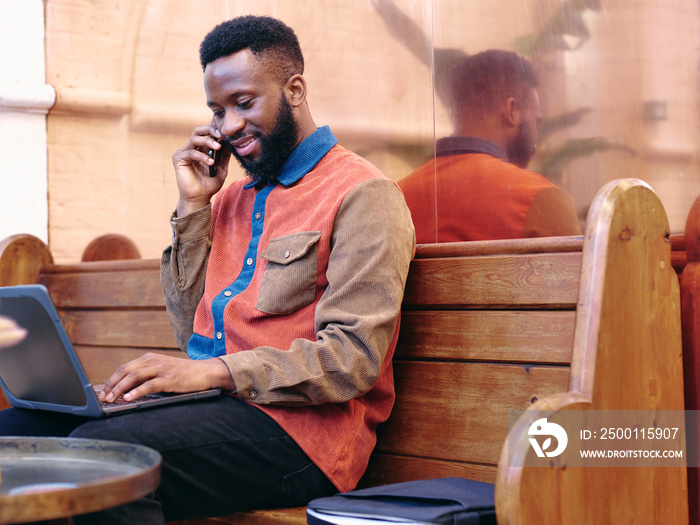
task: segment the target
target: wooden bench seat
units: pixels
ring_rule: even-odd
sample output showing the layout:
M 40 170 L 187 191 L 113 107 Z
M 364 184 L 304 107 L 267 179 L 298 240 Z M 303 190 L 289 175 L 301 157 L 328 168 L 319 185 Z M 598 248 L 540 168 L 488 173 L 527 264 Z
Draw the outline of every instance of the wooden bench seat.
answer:
M 678 280 L 672 262 L 666 215 L 656 195 L 640 181 L 624 180 L 603 187 L 591 208 L 585 237 L 574 237 L 420 245 L 411 266 L 403 306 L 401 333 L 394 361 L 397 400 L 390 419 L 379 428 L 377 446 L 360 487 L 431 477 L 458 476 L 496 483 L 498 524 L 561 523 L 688 523 L 686 468 L 570 468 L 554 462 L 547 468 L 526 468 L 534 453 L 526 438 L 533 417 L 566 409 L 677 410 L 684 408 Z M 36 281 L 47 285 L 93 382 L 104 381 L 118 364 L 149 349 L 179 355 L 164 311 L 157 260 L 132 260 L 50 264 L 48 251 L 37 258 Z M 243 512 L 224 517 L 184 520 L 180 525 L 306 523 L 305 508 Z M 509 412 L 525 410 L 524 414 L 509 433 Z M 508 446 L 519 451 L 508 460 Z

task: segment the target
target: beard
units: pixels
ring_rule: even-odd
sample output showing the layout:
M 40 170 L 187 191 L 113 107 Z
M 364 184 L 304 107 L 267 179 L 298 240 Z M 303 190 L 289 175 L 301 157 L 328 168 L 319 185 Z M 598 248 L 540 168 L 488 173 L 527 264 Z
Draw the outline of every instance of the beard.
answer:
M 521 125 L 519 132 L 516 138 L 508 147 L 506 154 L 509 162 L 523 169 L 527 169 L 528 164 L 536 152 L 536 136 L 527 125 Z
M 276 181 L 286 161 L 297 145 L 298 126 L 292 112 L 291 105 L 282 92 L 274 127 L 268 134 L 260 134 L 258 138 L 260 145 L 260 156 L 254 160 L 248 160 L 239 155 L 234 147 L 230 145 L 229 141 L 225 142 L 232 154 L 246 171 L 247 176 L 257 183 L 262 182 L 268 183 Z

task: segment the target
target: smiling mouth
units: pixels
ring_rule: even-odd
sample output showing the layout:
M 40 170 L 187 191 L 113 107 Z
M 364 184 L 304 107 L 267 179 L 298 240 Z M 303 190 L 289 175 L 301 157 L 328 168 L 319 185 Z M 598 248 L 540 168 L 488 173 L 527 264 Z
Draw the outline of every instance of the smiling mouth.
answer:
M 244 157 L 251 154 L 257 142 L 257 137 L 253 135 L 249 135 L 230 143 L 232 144 L 230 145 L 235 149 L 236 153 L 242 157 Z

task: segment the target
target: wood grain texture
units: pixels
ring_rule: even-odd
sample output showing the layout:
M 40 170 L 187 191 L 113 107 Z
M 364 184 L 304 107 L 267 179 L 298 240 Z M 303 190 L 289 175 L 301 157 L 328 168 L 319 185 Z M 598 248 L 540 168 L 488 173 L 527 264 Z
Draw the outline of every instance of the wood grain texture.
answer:
M 149 349 L 178 349 L 165 309 L 155 310 L 127 309 L 123 307 L 118 309 L 82 310 L 58 310 L 71 341 L 78 345 L 127 346 Z
M 688 523 L 686 468 L 621 467 L 572 468 L 551 459 L 548 467 L 533 468 L 537 458 L 527 439 L 530 424 L 547 414 L 553 417 L 561 410 L 682 410 L 684 401 L 681 352 L 680 301 L 677 277 L 670 263 L 670 244 L 667 239 L 668 222 L 662 205 L 651 189 L 640 181 L 624 180 L 611 183 L 601 190 L 590 211 L 584 247 L 569 391 L 537 401 L 512 427 L 501 455 L 496 486 L 498 520 L 500 525 L 606 523 Z M 543 494 L 547 495 L 547 504 L 540 503 Z
M 146 350 L 140 348 L 80 346 L 76 344 L 75 348 L 83 366 L 92 384 L 99 384 L 103 383 L 115 372 L 118 367 L 127 362 L 137 358 L 146 353 Z M 179 350 L 148 350 L 151 352 L 187 359 L 187 354 Z
M 412 456 L 404 456 L 375 452 L 370 459 L 369 465 L 365 475 L 359 484 L 360 488 L 421 479 L 430 479 L 442 477 L 462 477 L 490 483 L 496 482 L 496 466 L 489 464 L 485 465 L 463 461 L 450 461 Z
M 212 525 L 238 523 L 248 525 L 278 525 L 281 523 L 292 525 L 307 525 L 306 511 L 306 507 L 298 507 L 296 508 L 258 510 L 247 512 L 236 513 L 225 517 L 201 518 L 183 520 L 176 523 L 179 525 Z
M 430 357 L 437 359 L 562 364 L 570 364 L 574 325 L 574 311 L 541 310 L 519 311 L 485 310 L 457 310 L 441 311 L 428 310 L 424 311 L 403 311 L 399 342 L 394 356 L 398 359 L 409 358 L 418 359 Z
M 572 308 L 576 304 L 580 267 L 580 253 L 544 253 L 425 259 L 415 259 L 411 266 L 403 303 L 412 307 L 471 308 L 487 307 L 492 308 L 542 308 L 544 304 L 549 308 Z
M 394 368 L 397 397 L 394 409 L 389 419 L 381 428 L 377 450 L 382 452 L 445 460 L 455 460 L 496 465 L 502 445 L 508 435 L 508 410 L 526 410 L 535 401 L 567 388 L 569 379 L 569 367 L 516 365 L 492 363 L 416 362 L 396 362 Z
M 39 282 L 47 287 L 57 308 L 158 308 L 163 309 L 165 305 L 159 275 L 159 269 L 142 268 L 138 266 L 131 268 L 85 268 L 83 272 L 79 267 L 73 270 L 68 266 L 55 266 L 42 273 Z M 98 265 L 101 263 L 83 263 L 87 265 Z
M 8 237 L 0 242 L 0 286 L 10 286 L 22 284 L 32 284 L 37 283 L 42 266 L 53 262 L 53 258 L 47 246 L 39 238 L 26 234 L 20 234 Z
M 687 219 L 685 236 L 686 264 L 680 277 L 682 334 L 685 395 L 685 409 L 695 411 L 700 410 L 700 196 L 693 203 Z M 694 525 L 700 525 L 700 468 L 694 466 L 688 468 L 688 483 L 690 523 Z M 689 441 L 693 436 L 696 440 L 700 435 L 700 418 L 695 418 L 689 423 L 693 426 L 688 429 Z
M 478 256 L 491 255 L 501 255 L 547 253 L 581 252 L 583 244 L 583 236 L 564 236 L 558 237 L 473 241 L 443 243 L 419 244 L 416 248 L 415 259 L 429 258 Z

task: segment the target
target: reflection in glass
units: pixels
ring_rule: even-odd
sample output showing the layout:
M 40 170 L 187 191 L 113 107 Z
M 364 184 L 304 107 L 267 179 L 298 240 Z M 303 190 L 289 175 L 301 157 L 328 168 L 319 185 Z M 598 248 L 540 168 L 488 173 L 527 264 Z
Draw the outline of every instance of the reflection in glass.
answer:
M 573 201 L 569 195 L 543 177 L 526 169 L 536 149 L 537 129 L 541 116 L 536 77 L 532 64 L 515 53 L 501 50 L 488 50 L 462 59 L 450 71 L 447 94 L 453 125 L 453 135 L 439 139 L 436 143 L 435 157 L 400 182 L 415 223 L 418 243 L 500 239 L 581 234 Z
M 641 178 L 650 184 L 663 201 L 674 233 L 683 230 L 688 209 L 700 190 L 698 171 L 698 64 L 700 56 L 697 38 L 700 19 L 698 2 L 687 0 L 669 3 L 659 0 L 641 3 L 630 0 L 517 0 L 494 2 L 466 2 L 459 0 L 425 0 L 432 10 L 432 25 L 414 17 L 416 2 L 411 0 L 370 0 L 391 38 L 400 43 L 408 54 L 417 57 L 433 78 L 433 108 L 433 135 L 440 150 L 440 139 L 462 134 L 455 125 L 455 107 L 450 98 L 450 80 L 455 64 L 488 48 L 512 51 L 531 62 L 536 72 L 542 119 L 538 129 L 537 152 L 527 167 L 572 196 L 580 225 L 584 225 L 589 204 L 598 189 L 609 180 L 627 177 Z M 459 221 L 456 212 L 442 208 L 437 178 L 429 192 L 423 192 L 422 199 L 433 208 L 427 229 L 432 230 L 430 241 L 443 240 L 437 231 L 438 224 Z M 416 156 L 399 180 L 430 161 L 436 176 L 441 153 L 435 150 L 421 159 Z M 454 174 L 448 192 L 465 183 Z M 504 202 L 500 213 L 510 205 Z

